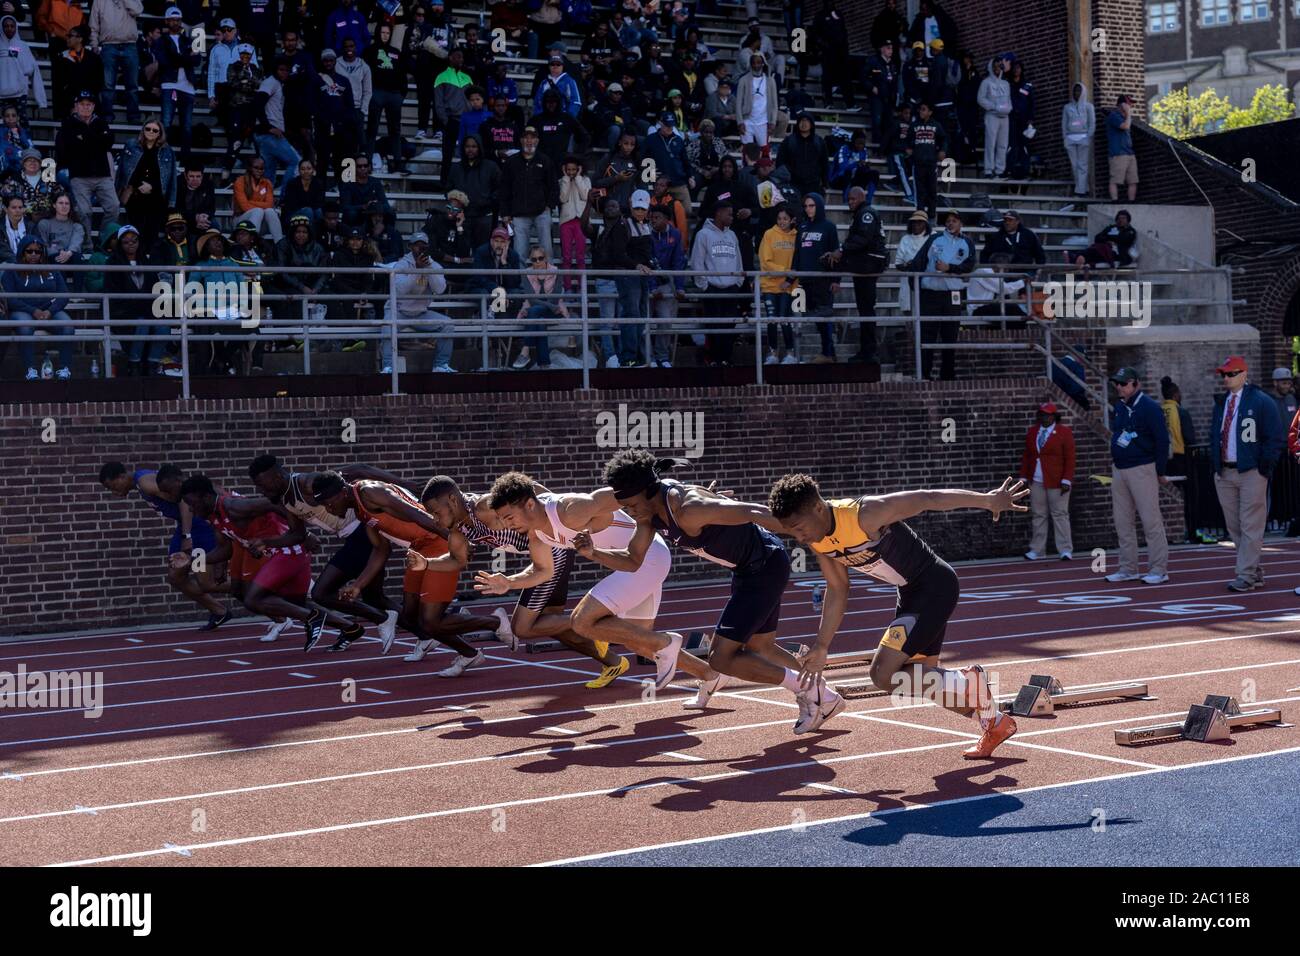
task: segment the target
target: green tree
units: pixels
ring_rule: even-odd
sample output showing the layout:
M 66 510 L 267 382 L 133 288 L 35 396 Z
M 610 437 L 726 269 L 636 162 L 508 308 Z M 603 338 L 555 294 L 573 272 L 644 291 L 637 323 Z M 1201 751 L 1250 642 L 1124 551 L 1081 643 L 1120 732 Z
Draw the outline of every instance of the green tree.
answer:
M 1292 118 L 1296 112 L 1286 87 L 1279 85 L 1266 85 L 1256 90 L 1250 107 L 1243 109 L 1234 108 L 1226 97 L 1220 96 L 1212 87 L 1192 97 L 1185 88 L 1174 90 L 1153 102 L 1150 108 L 1153 127 L 1175 138 L 1184 139 L 1226 129 L 1235 129 Z

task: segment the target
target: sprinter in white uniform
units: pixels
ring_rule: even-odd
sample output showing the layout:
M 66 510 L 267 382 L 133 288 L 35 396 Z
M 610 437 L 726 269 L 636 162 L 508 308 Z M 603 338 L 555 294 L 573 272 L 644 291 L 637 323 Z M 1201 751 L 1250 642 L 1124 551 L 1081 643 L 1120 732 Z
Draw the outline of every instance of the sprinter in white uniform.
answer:
M 551 547 L 575 549 L 607 567 L 619 566 L 584 597 L 572 614 L 574 631 L 589 639 L 621 644 L 641 655 L 656 658 L 658 688 L 666 687 L 677 666 L 701 680 L 712 680 L 717 676 L 704 662 L 687 654 L 676 655 L 669 648 L 680 649 L 682 636 L 668 631 L 668 637 L 654 633 L 653 627 L 672 558 L 666 542 L 648 526 L 640 526 L 622 510 L 612 510 L 588 494 L 537 494 L 532 478 L 515 471 L 498 478 L 489 493 L 490 506 L 509 528 L 529 534 L 533 569 L 511 576 L 478 572 L 476 588 L 487 593 L 504 594 L 507 590 L 526 588 L 550 578 Z

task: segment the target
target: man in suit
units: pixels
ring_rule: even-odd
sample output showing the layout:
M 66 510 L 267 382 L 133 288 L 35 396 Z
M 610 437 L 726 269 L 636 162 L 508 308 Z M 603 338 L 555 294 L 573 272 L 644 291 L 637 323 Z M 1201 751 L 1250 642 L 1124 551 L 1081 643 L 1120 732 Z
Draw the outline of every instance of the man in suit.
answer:
M 1069 496 L 1074 478 L 1076 459 L 1074 438 L 1070 427 L 1060 424 L 1061 414 L 1054 403 L 1048 402 L 1038 406 L 1037 422 L 1028 429 L 1020 467 L 1020 478 L 1031 482 L 1032 533 L 1030 550 L 1024 555 L 1027 560 L 1036 560 L 1045 555 L 1048 537 L 1048 520 L 1050 516 L 1061 560 L 1072 560 L 1072 541 L 1069 514 Z

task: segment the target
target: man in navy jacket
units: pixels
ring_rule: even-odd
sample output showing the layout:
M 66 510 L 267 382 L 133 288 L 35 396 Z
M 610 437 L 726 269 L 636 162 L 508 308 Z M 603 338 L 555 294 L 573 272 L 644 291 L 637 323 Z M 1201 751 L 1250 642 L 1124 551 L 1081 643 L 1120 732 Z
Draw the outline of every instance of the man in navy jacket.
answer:
M 1159 485 L 1169 483 L 1165 474 L 1169 448 L 1169 436 L 1161 405 L 1141 391 L 1140 378 L 1135 368 L 1123 367 L 1110 378 L 1120 399 L 1111 410 L 1112 505 L 1120 552 L 1118 571 L 1107 576 L 1108 581 L 1118 583 L 1140 579 L 1147 584 L 1159 584 L 1168 581 L 1168 545 L 1159 503 Z M 1148 546 L 1149 568 L 1145 577 L 1138 574 L 1138 543 L 1135 516 L 1140 517 Z
M 1228 391 L 1216 398 L 1209 434 L 1216 489 L 1229 533 L 1236 546 L 1236 579 L 1227 585 L 1229 591 L 1244 592 L 1264 587 L 1264 580 L 1260 567 L 1260 556 L 1268 511 L 1269 479 L 1286 443 L 1286 430 L 1272 397 L 1257 386 L 1246 381 L 1247 363 L 1241 356 L 1230 356 L 1217 370 Z

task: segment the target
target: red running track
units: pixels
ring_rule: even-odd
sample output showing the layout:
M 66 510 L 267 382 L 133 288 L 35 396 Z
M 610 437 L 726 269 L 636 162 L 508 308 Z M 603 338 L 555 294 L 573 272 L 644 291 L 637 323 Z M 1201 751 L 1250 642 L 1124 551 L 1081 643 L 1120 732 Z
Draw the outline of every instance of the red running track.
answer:
M 437 678 L 445 652 L 411 665 L 366 640 L 344 655 L 304 654 L 293 634 L 272 646 L 256 642 L 260 626 L 244 625 L 205 635 L 186 628 L 31 640 L 0 645 L 0 670 L 93 671 L 102 675 L 104 711 L 97 719 L 70 710 L 0 709 L 0 835 L 10 864 L 287 865 L 532 864 L 1006 790 L 1062 783 L 1297 747 L 1300 729 L 1274 728 L 1238 733 L 1226 744 L 1171 743 L 1137 749 L 1113 744 L 1114 728 L 1176 719 L 1208 692 L 1279 703 L 1287 717 L 1300 713 L 1300 620 L 1291 586 L 1300 578 L 1300 543 L 1278 540 L 1265 548 L 1269 587 L 1243 596 L 1226 592 L 1234 555 L 1226 546 L 1175 550 L 1168 585 L 1109 585 L 1083 561 L 997 561 L 959 567 L 964 596 L 948 632 L 945 663 L 981 662 L 997 674 L 1001 693 L 1012 693 L 1032 673 L 1050 673 L 1068 686 L 1147 680 L 1158 700 L 1074 707 L 1047 718 L 1021 718 L 1021 732 L 991 760 L 971 762 L 959 754 L 978 735 L 974 724 L 926 704 L 860 699 L 816 735 L 794 737 L 794 700 L 780 688 L 740 687 L 718 696 L 705 714 L 681 708 L 693 689 L 684 681 L 656 697 L 642 689 L 645 667 L 600 692 L 583 688 L 596 666 L 571 654 L 513 655 L 501 645 L 488 645 L 489 664 L 455 681 Z M 892 591 L 855 575 L 853 600 L 835 650 L 871 648 L 892 615 Z M 665 594 L 660 627 L 707 629 L 725 600 L 726 584 L 674 588 Z M 781 638 L 811 638 L 817 624 L 806 579 L 788 588 Z

